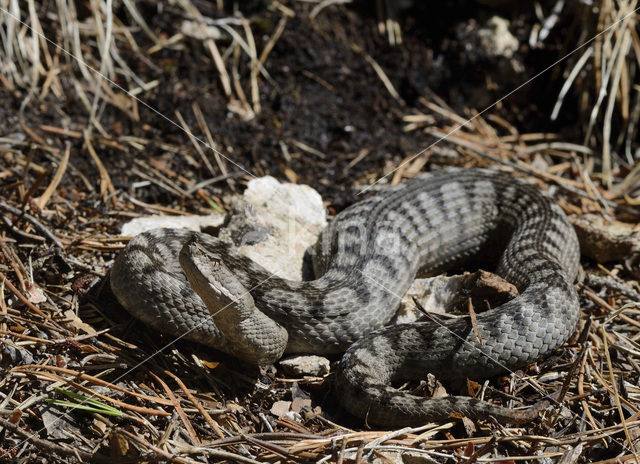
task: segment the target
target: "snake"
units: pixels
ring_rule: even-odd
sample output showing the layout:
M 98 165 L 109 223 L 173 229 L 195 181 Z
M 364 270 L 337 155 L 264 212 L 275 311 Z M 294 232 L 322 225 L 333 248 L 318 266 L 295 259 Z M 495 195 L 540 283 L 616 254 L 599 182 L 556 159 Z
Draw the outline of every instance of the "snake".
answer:
M 237 251 L 233 245 L 204 233 L 178 229 L 156 229 L 135 236 L 116 258 L 110 272 L 110 286 L 118 301 L 130 314 L 155 330 L 210 346 L 253 364 L 272 364 L 285 353 L 343 355 L 334 376 L 338 402 L 348 412 L 374 426 L 409 426 L 464 416 L 474 419 L 493 417 L 500 421 L 518 423 L 533 419 L 536 408 L 516 409 L 466 396 L 431 398 L 413 394 L 397 385 L 426 378 L 427 372 L 447 381 L 493 377 L 514 371 L 549 356 L 569 339 L 579 322 L 579 301 L 573 284 L 578 272 L 580 254 L 577 236 L 560 205 L 536 186 L 500 170 L 476 168 L 448 168 L 425 173 L 375 193 L 343 210 L 330 221 L 311 250 L 316 280 L 293 281 L 280 278 Z M 389 324 L 414 277 L 445 272 L 478 262 L 493 262 L 496 274 L 516 286 L 519 295 L 503 304 L 468 317 Z

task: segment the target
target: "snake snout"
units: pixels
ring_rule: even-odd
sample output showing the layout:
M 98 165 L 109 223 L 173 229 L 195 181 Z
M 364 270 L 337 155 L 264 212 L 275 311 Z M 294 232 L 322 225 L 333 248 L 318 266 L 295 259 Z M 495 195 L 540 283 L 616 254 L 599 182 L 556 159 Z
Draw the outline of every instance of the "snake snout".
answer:
M 257 309 L 252 296 L 215 250 L 211 250 L 194 237 L 183 246 L 179 254 L 179 261 L 191 286 L 203 301 L 215 323 L 233 345 L 232 354 L 245 361 L 254 364 L 268 364 L 274 362 L 281 357 L 287 345 L 288 335 L 286 330 Z

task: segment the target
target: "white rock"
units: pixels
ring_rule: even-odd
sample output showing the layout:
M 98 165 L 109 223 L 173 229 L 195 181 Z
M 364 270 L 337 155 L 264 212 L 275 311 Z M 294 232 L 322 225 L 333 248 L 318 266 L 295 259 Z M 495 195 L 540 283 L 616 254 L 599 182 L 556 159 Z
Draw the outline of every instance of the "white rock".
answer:
M 283 370 L 287 375 L 298 376 L 312 376 L 319 377 L 328 374 L 330 370 L 330 365 L 329 360 L 323 357 L 315 355 L 293 355 L 281 359 L 279 363 Z
M 517 39 L 509 30 L 509 21 L 498 16 L 494 16 L 487 21 L 486 26 L 478 30 L 478 35 L 485 48 L 486 56 L 502 56 L 506 58 L 511 58 L 518 49 L 519 43 Z
M 308 227 L 316 227 L 319 233 L 327 224 L 325 211 L 322 199 L 319 193 L 309 186 L 289 183 L 281 183 L 271 176 L 266 176 L 261 178 L 253 179 L 248 183 L 244 196 L 245 201 L 257 207 L 264 207 L 273 212 L 277 212 L 281 215 L 300 220 Z
M 218 40 L 222 38 L 222 34 L 219 28 L 211 25 L 205 26 L 202 25 L 201 22 L 184 20 L 181 25 L 181 33 L 192 38 L 199 40 L 211 39 Z
M 199 231 L 207 227 L 217 227 L 223 224 L 225 219 L 225 215 L 217 213 L 201 216 L 162 216 L 158 215 L 154 216 L 144 216 L 133 219 L 122 226 L 121 230 L 121 234 L 127 236 L 134 236 L 146 231 L 158 228 L 183 228 L 191 230 Z
M 493 16 L 481 26 L 474 18 L 460 23 L 455 29 L 457 38 L 464 47 L 465 51 L 464 59 L 470 63 L 478 63 L 487 60 L 497 67 L 496 71 L 503 80 L 507 80 L 515 73 L 520 73 L 524 71 L 524 66 L 518 57 L 517 52 L 520 46 L 519 41 L 509 30 L 509 21 L 498 16 Z
M 272 177 L 268 176 L 251 180 L 228 226 L 220 232 L 220 238 L 234 245 L 243 253 L 279 277 L 298 281 L 302 280 L 303 259 L 306 250 L 314 245 L 319 234 L 327 225 L 325 210 L 320 195 L 310 186 L 279 182 Z
M 427 312 L 443 314 L 448 313 L 454 308 L 459 301 L 460 290 L 464 281 L 464 276 L 460 275 L 449 276 L 442 275 L 433 277 L 416 279 L 402 299 L 401 304 L 393 320 L 395 324 L 414 322 L 425 317 L 423 313 L 416 308 L 413 298 L 416 298 Z

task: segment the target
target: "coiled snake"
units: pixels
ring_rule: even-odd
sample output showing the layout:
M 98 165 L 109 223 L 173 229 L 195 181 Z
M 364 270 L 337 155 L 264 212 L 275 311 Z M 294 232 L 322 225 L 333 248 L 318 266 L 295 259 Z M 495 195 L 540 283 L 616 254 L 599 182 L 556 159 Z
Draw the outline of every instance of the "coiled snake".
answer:
M 156 330 L 209 345 L 256 364 L 276 361 L 283 353 L 344 354 L 336 376 L 338 399 L 347 410 L 373 424 L 400 426 L 446 419 L 456 412 L 475 419 L 494 415 L 498 420 L 519 422 L 529 415 L 466 397 L 424 399 L 391 387 L 394 382 L 424 378 L 428 372 L 445 379 L 486 378 L 529 364 L 555 351 L 574 332 L 579 316 L 579 304 L 573 285 L 579 263 L 579 249 L 576 235 L 559 206 L 535 187 L 496 170 L 450 168 L 416 177 L 357 203 L 337 215 L 320 237 L 313 253 L 317 280 L 296 282 L 276 277 L 220 240 L 200 233 L 171 229 L 159 229 L 136 236 L 116 259 L 110 275 L 111 287 L 119 302 L 133 315 Z M 477 315 L 475 328 L 467 318 L 438 322 L 422 322 L 385 327 L 417 273 L 432 273 L 456 266 L 478 256 L 498 262 L 496 273 L 515 285 L 521 293 L 511 301 Z

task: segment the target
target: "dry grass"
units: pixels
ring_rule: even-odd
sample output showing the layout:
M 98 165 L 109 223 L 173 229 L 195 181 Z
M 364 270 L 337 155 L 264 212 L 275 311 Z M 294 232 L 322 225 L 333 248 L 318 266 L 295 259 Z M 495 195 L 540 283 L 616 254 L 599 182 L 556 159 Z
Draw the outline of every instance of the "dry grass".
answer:
M 584 130 L 584 144 L 595 150 L 597 155 L 584 155 L 586 170 L 591 174 L 597 173 L 607 187 L 611 187 L 615 176 L 621 167 L 633 166 L 638 158 L 637 138 L 640 115 L 640 38 L 638 34 L 638 2 L 634 0 L 605 0 L 593 3 L 577 1 L 567 2 L 566 9 L 573 11 L 573 21 L 570 27 L 570 41 L 565 48 L 569 51 L 589 41 L 588 45 L 582 48 L 570 58 L 564 68 L 564 83 L 551 117 L 555 119 L 561 111 L 565 110 L 578 115 L 578 122 Z M 572 98 L 576 107 L 567 109 L 565 101 L 569 94 Z
M 171 31 L 171 35 L 158 31 L 152 31 L 133 0 L 123 0 L 116 5 L 124 9 L 132 24 L 125 24 L 113 14 L 114 0 L 90 0 L 89 5 L 91 14 L 80 20 L 78 16 L 78 5 L 72 0 L 56 1 L 57 11 L 47 18 L 47 34 L 43 34 L 43 26 L 37 14 L 38 8 L 34 0 L 20 2 L 1 0 L 0 24 L 4 32 L 0 54 L 3 84 L 10 89 L 18 88 L 29 89 L 34 97 L 43 98 L 51 91 L 59 100 L 65 97 L 61 80 L 68 82 L 81 97 L 93 127 L 105 135 L 104 129 L 100 126 L 99 115 L 103 104 L 112 105 L 126 112 L 135 112 L 139 103 L 134 97 L 155 87 L 156 81 L 147 82 L 130 67 L 124 55 L 132 54 L 152 70 L 156 65 L 149 59 L 166 49 L 179 50 L 197 43 L 211 57 L 213 65 L 212 76 L 216 76 L 228 101 L 228 109 L 244 119 L 250 119 L 260 112 L 258 77 L 270 79 L 264 64 L 293 12 L 276 1 L 273 6 L 283 13 L 280 22 L 262 50 L 256 50 L 254 33 L 249 21 L 240 15 L 223 18 L 208 17 L 201 13 L 191 0 L 177 0 L 168 7 L 180 21 L 178 31 Z M 153 43 L 144 50 L 135 42 L 133 31 L 141 31 Z M 248 82 L 240 82 L 238 70 L 241 65 L 252 69 Z

